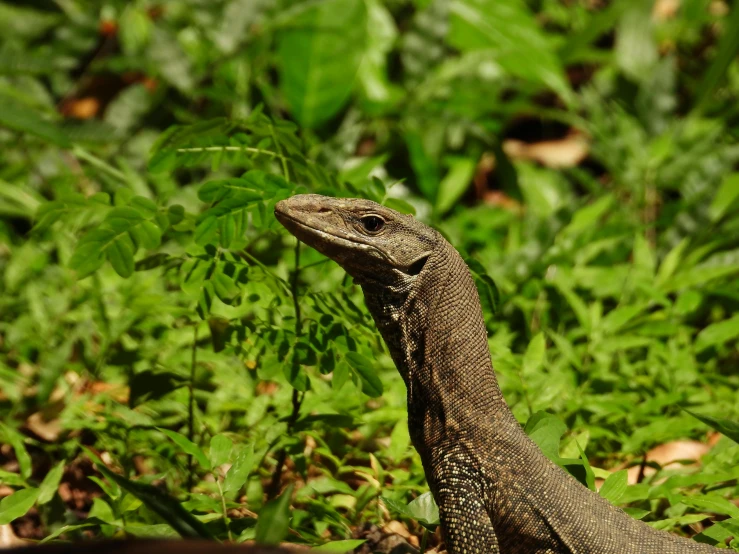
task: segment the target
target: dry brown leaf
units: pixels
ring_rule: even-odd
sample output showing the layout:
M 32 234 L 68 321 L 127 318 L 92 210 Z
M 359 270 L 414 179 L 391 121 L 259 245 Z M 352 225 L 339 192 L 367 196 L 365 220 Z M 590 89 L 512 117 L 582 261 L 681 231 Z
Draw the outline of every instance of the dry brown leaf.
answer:
M 678 440 L 656 446 L 646 454 L 646 461 L 656 463 L 664 469 L 672 469 L 686 466 L 679 461 L 690 461 L 694 462 L 688 466 L 694 466 L 699 465 L 701 457 L 707 453 L 710 449 L 710 445 L 696 441 L 682 440 Z M 638 478 L 640 471 L 640 466 L 636 465 L 628 469 L 628 481 L 629 485 L 638 483 Z M 644 475 L 647 476 L 654 474 L 657 470 L 647 465 L 644 469 Z
M 408 529 L 405 524 L 397 520 L 392 520 L 385 525 L 382 529 L 382 532 L 389 534 L 397 534 L 407 539 L 412 536 L 411 532 Z
M 40 438 L 51 443 L 57 440 L 62 430 L 61 424 L 56 413 L 49 419 L 44 413 L 44 411 L 37 412 L 28 417 L 26 421 L 26 427 L 32 432 Z
M 580 133 L 573 131 L 561 139 L 544 141 L 533 143 L 528 143 L 515 139 L 504 140 L 503 149 L 510 158 L 535 161 L 547 167 L 554 168 L 574 167 L 586 158 L 589 152 L 589 144 L 585 137 Z
M 483 196 L 483 201 L 487 204 L 499 207 L 515 213 L 523 213 L 523 207 L 519 202 L 500 191 L 486 191 Z
M 14 532 L 12 526 L 9 524 L 0 525 L 0 549 L 9 548 L 16 546 L 20 546 L 29 544 L 29 542 L 19 538 Z
M 680 0 L 656 0 L 653 6 L 652 17 L 655 21 L 663 21 L 671 19 L 675 16 L 680 7 Z
M 101 106 L 100 99 L 93 97 L 85 97 L 81 98 L 77 98 L 65 101 L 60 110 L 64 116 L 79 119 L 89 119 L 93 118 L 99 113 Z

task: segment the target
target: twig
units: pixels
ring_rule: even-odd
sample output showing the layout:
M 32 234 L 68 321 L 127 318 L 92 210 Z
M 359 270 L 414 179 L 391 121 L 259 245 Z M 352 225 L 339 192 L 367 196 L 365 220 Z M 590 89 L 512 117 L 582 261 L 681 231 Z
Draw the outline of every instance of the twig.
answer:
M 194 388 L 195 372 L 197 360 L 198 327 L 196 323 L 193 327 L 193 341 L 191 359 L 191 366 L 190 377 L 188 385 L 189 393 L 188 420 L 188 439 L 194 443 Z M 193 474 L 194 468 L 192 455 L 188 455 L 187 461 L 188 465 L 188 491 L 191 491 L 193 487 Z
M 295 248 L 295 269 L 291 281 L 291 287 L 295 317 L 295 337 L 296 345 L 302 333 L 302 327 L 301 312 L 298 293 L 298 286 L 300 263 L 300 242 L 297 240 Z M 278 454 L 274 472 L 267 490 L 267 494 L 268 500 L 276 497 L 279 491 L 280 481 L 282 472 L 287 456 L 287 452 L 284 446 Z M 297 389 L 293 389 L 292 398 L 292 412 L 288 420 L 286 431 L 288 435 L 292 434 L 294 426 L 297 421 L 304 396 Z M 297 349 L 294 347 L 292 363 L 295 370 L 298 363 L 298 358 Z

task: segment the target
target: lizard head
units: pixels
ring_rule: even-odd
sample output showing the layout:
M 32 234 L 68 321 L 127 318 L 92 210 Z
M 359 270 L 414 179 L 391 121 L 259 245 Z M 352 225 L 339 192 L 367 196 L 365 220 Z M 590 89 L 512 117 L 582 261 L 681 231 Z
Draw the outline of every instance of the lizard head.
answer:
M 439 238 L 437 233 L 414 218 L 368 200 L 349 198 L 335 198 L 312 194 L 294 196 L 276 203 L 275 214 L 280 223 L 300 240 L 337 262 L 359 283 L 374 283 L 392 284 L 411 276 L 416 276 L 422 271 Z

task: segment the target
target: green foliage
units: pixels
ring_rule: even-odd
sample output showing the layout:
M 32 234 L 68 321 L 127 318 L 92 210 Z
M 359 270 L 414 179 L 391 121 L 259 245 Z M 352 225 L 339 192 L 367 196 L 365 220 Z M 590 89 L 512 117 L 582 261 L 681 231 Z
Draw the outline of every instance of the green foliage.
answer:
M 685 0 L 671 16 L 637 0 L 617 0 L 599 9 L 586 2 L 346 0 L 228 0 L 155 4 L 145 0 L 95 5 L 72 1 L 23 7 L 0 1 L 0 393 L 1 484 L 16 491 L 0 500 L 0 523 L 22 522 L 46 540 L 116 535 L 212 537 L 219 540 L 296 541 L 338 552 L 358 547 L 358 527 L 399 517 L 424 544 L 439 521 L 406 426 L 405 390 L 355 286 L 339 268 L 286 234 L 272 216 L 276 201 L 303 192 L 370 198 L 433 224 L 464 254 L 480 292 L 494 364 L 507 402 L 546 455 L 589 487 L 655 527 L 739 549 L 737 391 L 739 236 L 738 7 Z M 684 438 L 713 444 L 699 465 L 660 467 L 647 456 L 653 447 Z M 625 469 L 640 465 L 642 481 L 628 481 Z M 56 492 L 73 488 L 79 507 Z

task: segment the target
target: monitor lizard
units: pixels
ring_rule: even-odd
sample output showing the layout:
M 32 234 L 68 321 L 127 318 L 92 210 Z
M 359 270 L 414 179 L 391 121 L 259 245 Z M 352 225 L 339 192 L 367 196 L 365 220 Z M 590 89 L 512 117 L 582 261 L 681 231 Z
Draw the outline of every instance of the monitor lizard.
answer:
M 408 216 L 368 200 L 334 198 L 306 193 L 278 202 L 275 209 L 276 218 L 297 238 L 340 264 L 361 287 L 369 310 L 406 385 L 408 401 L 408 420 L 411 439 L 421 458 L 429 486 L 438 505 L 447 548 L 451 554 L 496 553 L 590 553 L 677 554 L 719 551 L 715 548 L 653 528 L 633 518 L 581 484 L 546 457 L 522 429 L 503 398 L 492 364 L 480 301 L 474 281 L 463 259 L 439 232 Z

